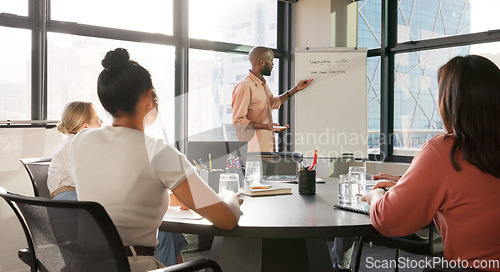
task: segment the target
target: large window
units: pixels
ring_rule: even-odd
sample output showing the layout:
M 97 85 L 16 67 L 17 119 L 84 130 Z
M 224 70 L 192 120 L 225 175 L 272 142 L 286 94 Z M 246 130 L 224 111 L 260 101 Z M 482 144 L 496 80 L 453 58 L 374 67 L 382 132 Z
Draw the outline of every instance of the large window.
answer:
M 220 41 L 232 43 L 254 45 L 262 45 L 275 48 L 277 44 L 277 0 L 261 0 L 257 1 L 239 0 L 214 0 L 210 1 L 202 0 L 189 0 L 190 20 L 190 37 L 200 39 L 204 39 L 214 41 Z
M 368 114 L 370 154 L 379 154 L 384 160 L 407 160 L 421 149 L 423 143 L 435 135 L 444 131 L 437 103 L 437 70 L 451 58 L 458 55 L 476 54 L 484 56 L 500 65 L 499 33 L 500 20 L 494 20 L 496 7 L 500 4 L 498 1 L 456 0 L 407 0 L 395 1 L 365 0 L 358 2 L 358 46 L 369 47 L 368 70 Z M 381 18 L 382 9 L 385 9 L 386 18 Z M 381 70 L 382 64 L 387 65 L 386 69 Z M 382 27 L 387 30 L 383 34 Z M 387 125 L 382 127 L 382 122 Z M 384 96 L 381 87 L 385 92 Z
M 97 77 L 102 70 L 101 61 L 107 51 L 120 47 L 128 49 L 132 59 L 138 62 L 151 72 L 154 85 L 160 100 L 160 134 L 151 134 L 165 136 L 170 140 L 180 141 L 179 148 L 188 136 L 200 140 L 214 140 L 235 139 L 231 124 L 231 95 L 235 84 L 247 73 L 250 66 L 247 55 L 249 50 L 256 45 L 263 45 L 271 48 L 276 52 L 275 67 L 272 75 L 266 78 L 271 89 L 276 96 L 291 83 L 279 80 L 280 76 L 279 64 L 290 61 L 291 48 L 279 48 L 278 44 L 288 46 L 289 34 L 278 33 L 279 23 L 288 25 L 282 29 L 291 29 L 291 15 L 278 22 L 278 14 L 290 13 L 292 4 L 273 0 L 245 1 L 210 1 L 192 0 L 187 3 L 181 0 L 156 0 L 136 1 L 132 0 L 86 1 L 66 0 L 20 1 L 3 1 L 0 5 L 0 34 L 3 38 L 0 52 L 3 63 L 9 63 L 0 68 L 0 120 L 59 120 L 65 104 L 75 100 L 93 101 L 98 107 L 99 113 L 107 125 L 112 120 L 101 107 L 97 94 Z M 34 16 L 46 8 L 47 16 Z M 278 110 L 272 116 L 278 122 Z M 223 128 L 223 134 L 214 133 Z M 185 39 L 185 33 L 192 42 Z
M 98 75 L 102 70 L 101 61 L 107 52 L 119 47 L 127 49 L 132 59 L 138 62 L 150 72 L 160 101 L 160 112 L 168 137 L 174 137 L 174 80 L 174 48 L 169 46 L 129 42 L 53 33 L 49 33 L 48 42 L 48 105 L 48 118 L 52 120 L 59 120 L 64 106 L 71 101 L 84 99 L 93 101 L 96 105 L 100 106 L 96 88 Z M 105 121 L 111 121 L 108 115 L 101 109 L 100 114 Z
M 373 57 L 367 59 L 367 103 L 368 133 L 368 152 L 376 154 L 379 152 L 380 147 L 379 143 L 380 121 L 380 105 L 381 101 L 380 88 L 380 57 Z
M 50 12 L 52 20 L 71 22 L 115 28 L 148 32 L 153 33 L 172 34 L 173 30 L 173 15 L 172 0 L 148 0 L 144 1 L 128 0 L 87 0 L 83 1 L 69 0 L 51 0 L 51 8 Z
M 11 0 L 9 1 L 1 1 L 0 4 L 0 13 L 6 13 L 18 15 L 23 16 L 28 16 L 28 0 Z
M 422 40 L 442 37 L 481 32 L 500 28 L 500 21 L 492 19 L 497 17 L 497 12 L 500 7 L 500 2 L 495 0 L 443 0 L 439 1 L 433 0 L 402 0 L 398 6 L 398 42 Z
M 0 27 L 0 37 L 9 37 L 2 39 L 0 47 L 0 57 L 2 64 L 0 67 L 0 73 L 1 77 L 0 84 L 0 120 L 23 120 L 30 119 L 31 93 L 31 80 L 30 76 L 31 66 L 31 32 L 27 30 Z
M 358 46 L 362 47 L 366 47 L 369 49 L 380 48 L 381 44 L 381 0 L 373 0 L 369 1 L 360 1 L 358 8 Z
M 232 123 L 231 105 L 232 91 L 239 80 L 248 74 L 250 64 L 247 55 L 221 53 L 208 51 L 196 50 L 191 50 L 190 55 L 189 72 L 190 76 L 189 89 L 189 140 L 237 140 Z M 278 95 L 278 86 L 277 75 L 279 75 L 279 63 L 275 59 L 273 72 L 270 77 L 266 77 L 267 83 L 274 95 Z M 278 112 L 273 110 L 273 121 L 278 122 Z
M 467 48 L 452 48 L 445 49 L 405 53 L 396 55 L 395 62 L 395 66 L 394 109 L 394 132 L 395 138 L 394 149 L 394 154 L 399 155 L 412 155 L 420 150 L 423 144 L 432 137 L 439 133 L 443 132 L 443 126 L 437 105 L 437 71 L 441 65 L 454 56 L 467 54 Z

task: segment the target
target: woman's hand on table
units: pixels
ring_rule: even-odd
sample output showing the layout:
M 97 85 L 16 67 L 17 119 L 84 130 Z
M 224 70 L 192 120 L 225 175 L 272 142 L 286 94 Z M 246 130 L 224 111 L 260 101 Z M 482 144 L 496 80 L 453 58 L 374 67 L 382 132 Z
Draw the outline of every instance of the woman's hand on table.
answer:
M 222 199 L 226 202 L 230 201 L 230 199 L 235 198 L 237 199 L 240 206 L 241 206 L 244 200 L 241 197 L 240 199 L 240 194 L 238 193 L 233 192 L 225 189 L 223 189 L 221 193 L 220 191 L 218 195 L 222 198 L 220 199 Z M 229 201 L 226 201 L 227 200 Z
M 374 175 L 371 180 L 384 180 L 382 181 L 377 183 L 370 192 L 362 196 L 361 200 L 366 202 L 370 205 L 375 202 L 382 198 L 388 188 L 395 186 L 400 178 L 399 176 L 394 176 L 389 174 L 383 173 L 379 173 L 378 175 Z
M 379 199 L 383 197 L 385 193 L 385 190 L 380 188 L 378 188 L 370 191 L 366 194 L 361 197 L 361 201 L 367 202 L 370 206 L 372 203 L 376 203 Z

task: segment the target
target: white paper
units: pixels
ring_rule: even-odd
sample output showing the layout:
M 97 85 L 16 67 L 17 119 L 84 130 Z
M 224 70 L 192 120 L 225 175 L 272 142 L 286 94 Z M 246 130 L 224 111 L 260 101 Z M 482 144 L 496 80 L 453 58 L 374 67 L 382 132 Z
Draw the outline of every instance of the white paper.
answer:
M 196 213 L 191 210 L 182 210 L 181 211 L 180 206 L 169 206 L 167 211 L 163 218 L 164 220 L 173 219 L 186 219 L 199 220 L 203 218 L 202 216 Z

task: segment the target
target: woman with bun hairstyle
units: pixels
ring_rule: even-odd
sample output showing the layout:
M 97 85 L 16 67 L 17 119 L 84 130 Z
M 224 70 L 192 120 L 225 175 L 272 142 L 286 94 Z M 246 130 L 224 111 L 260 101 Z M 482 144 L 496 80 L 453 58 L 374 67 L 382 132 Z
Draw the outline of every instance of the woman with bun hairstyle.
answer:
M 442 237 L 444 248 L 444 258 L 451 267 L 465 267 L 488 271 L 500 271 L 500 196 L 500 126 L 494 116 L 500 116 L 500 70 L 494 63 L 483 57 L 475 55 L 454 57 L 438 70 L 438 105 L 446 133 L 435 136 L 426 143 L 415 157 L 406 173 L 386 192 L 382 189 L 375 189 L 363 197 L 370 205 L 370 216 L 372 224 L 381 234 L 388 236 L 404 236 L 416 232 L 433 220 Z
M 157 110 L 157 99 L 149 72 L 135 61 L 130 60 L 127 50 L 119 48 L 107 53 L 102 62 L 104 69 L 100 74 L 98 80 L 98 96 L 103 106 L 113 117 L 112 125 L 95 130 L 82 131 L 74 138 L 71 149 L 72 172 L 74 176 L 79 200 L 98 202 L 104 207 L 116 226 L 124 245 L 132 271 L 147 271 L 164 266 L 153 257 L 154 248 L 158 245 L 157 232 L 168 206 L 169 200 L 168 188 L 187 207 L 200 214 L 221 229 L 232 229 L 237 225 L 240 214 L 240 200 L 237 194 L 229 193 L 221 198 L 199 177 L 185 156 L 162 140 L 150 138 L 144 134 L 145 125 L 155 118 Z
M 73 139 L 74 135 L 84 128 L 100 128 L 102 122 L 97 114 L 93 104 L 91 102 L 75 101 L 67 104 L 63 111 L 61 121 L 58 125 L 58 131 L 68 136 L 64 140 L 57 151 L 54 155 L 50 164 L 48 171 L 47 185 L 51 195 L 51 199 L 62 200 L 77 200 L 77 196 L 75 190 L 75 185 L 70 173 L 69 157 L 70 145 Z

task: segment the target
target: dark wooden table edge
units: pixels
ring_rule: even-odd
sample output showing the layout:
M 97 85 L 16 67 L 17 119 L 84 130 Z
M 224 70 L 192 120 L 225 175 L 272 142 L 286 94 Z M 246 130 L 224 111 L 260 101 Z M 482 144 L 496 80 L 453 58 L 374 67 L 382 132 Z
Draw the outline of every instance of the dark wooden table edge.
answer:
M 251 227 L 248 226 L 242 227 L 237 226 L 234 230 L 222 230 L 212 225 L 187 223 L 170 221 L 163 221 L 160 230 L 163 231 L 185 233 L 228 237 L 251 238 L 267 238 L 300 239 L 335 237 L 375 236 L 380 235 L 372 225 L 335 226 L 307 226 L 295 227 L 291 226 L 287 227 L 261 226 Z

